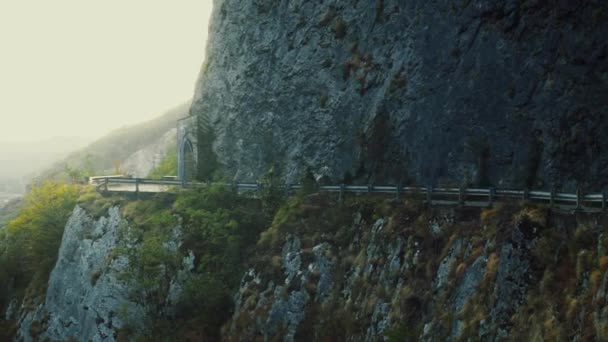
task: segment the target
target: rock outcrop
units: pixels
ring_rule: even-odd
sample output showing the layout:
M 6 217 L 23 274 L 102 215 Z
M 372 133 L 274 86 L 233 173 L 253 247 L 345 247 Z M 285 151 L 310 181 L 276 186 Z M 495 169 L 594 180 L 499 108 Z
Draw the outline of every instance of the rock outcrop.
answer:
M 255 180 L 275 163 L 292 182 L 309 166 L 318 175 L 327 175 L 335 182 L 353 178 L 363 182 L 470 183 L 547 188 L 554 185 L 572 189 L 577 182 L 597 189 L 606 184 L 608 172 L 608 145 L 601 135 L 608 130 L 608 42 L 608 4 L 604 1 L 433 1 L 421 0 L 404 2 L 396 0 L 357 1 L 215 0 L 206 62 L 201 72 L 191 113 L 208 116 L 217 131 L 214 147 L 227 176 L 243 180 Z
M 606 292 L 608 259 L 605 255 L 606 238 L 594 232 L 604 223 L 595 216 L 565 217 L 534 206 L 506 206 L 482 211 L 463 209 L 435 209 L 371 208 L 366 205 L 351 211 L 352 219 L 349 223 L 326 222 L 328 226 L 320 225 L 325 219 L 327 205 L 306 201 L 301 205 L 306 215 L 297 214 L 283 221 L 284 236 L 282 245 L 267 248 L 263 237 L 258 255 L 263 261 L 247 272 L 235 297 L 235 311 L 231 320 L 224 326 L 223 337 L 229 341 L 249 341 L 258 339 L 292 341 L 334 340 L 344 341 L 415 340 L 419 341 L 504 340 L 601 340 L 607 325 L 604 297 Z
M 16 300 L 9 306 L 5 314 L 7 320 L 17 321 L 18 330 L 17 339 L 25 342 L 42 340 L 57 341 L 75 340 L 80 341 L 116 341 L 122 334 L 123 339 L 146 334 L 150 327 L 146 324 L 153 316 L 171 317 L 175 315 L 176 306 L 182 294 L 184 282 L 188 280 L 194 265 L 194 256 L 191 252 L 184 257 L 175 274 L 170 276 L 170 283 L 163 306 L 156 306 L 146 300 L 145 292 L 130 274 L 135 266 L 128 256 L 141 248 L 141 242 L 133 236 L 131 225 L 122 215 L 118 206 L 111 206 L 103 217 L 95 218 L 80 206 L 76 206 L 65 228 L 56 263 L 50 275 L 45 297 L 40 299 L 32 298 L 25 301 L 19 308 Z M 177 252 L 182 243 L 181 227 L 177 225 L 167 228 L 170 233 L 167 240 L 163 242 L 163 248 L 167 251 Z
M 120 278 L 128 263 L 125 256 L 114 255 L 114 250 L 118 244 L 120 227 L 124 222 L 117 207 L 111 207 L 107 216 L 94 220 L 81 207 L 76 207 L 65 228 L 57 262 L 50 276 L 45 300 L 35 310 L 28 312 L 20 319 L 18 337 L 24 341 L 34 341 L 46 339 L 53 341 L 65 341 L 71 339 L 79 341 L 114 341 L 119 330 L 127 325 L 135 327 L 143 325 L 145 313 L 141 306 L 128 298 L 131 291 L 127 283 Z
M 154 168 L 158 167 L 168 154 L 172 152 L 171 149 L 176 149 L 176 144 L 177 128 L 170 130 L 163 135 L 155 142 L 137 151 L 125 159 L 121 166 L 121 167 L 126 173 L 135 177 L 143 178 L 147 177 Z

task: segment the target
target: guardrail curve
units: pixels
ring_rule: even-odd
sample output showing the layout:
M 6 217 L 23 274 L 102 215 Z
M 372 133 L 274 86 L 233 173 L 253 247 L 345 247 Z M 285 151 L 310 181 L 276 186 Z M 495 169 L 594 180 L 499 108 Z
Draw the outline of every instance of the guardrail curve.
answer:
M 575 210 L 586 211 L 605 211 L 607 207 L 607 192 L 584 194 L 579 190 L 576 194 L 551 191 L 501 189 L 493 188 L 478 188 L 410 187 L 383 185 L 341 185 L 322 185 L 317 187 L 317 191 L 339 193 L 341 200 L 346 193 L 361 193 L 393 194 L 397 199 L 407 196 L 418 196 L 423 197 L 426 203 L 444 205 L 454 204 L 466 206 L 490 206 L 495 202 L 513 200 L 526 200 L 548 204 L 552 207 L 569 206 Z M 262 185 L 258 183 L 219 182 L 186 182 L 179 180 L 156 180 L 141 178 L 128 178 L 124 176 L 99 176 L 90 178 L 90 183 L 96 186 L 97 191 L 137 193 L 142 192 L 166 192 L 171 187 L 188 187 L 192 188 L 209 186 L 215 184 L 220 184 L 238 191 L 253 191 L 258 192 L 262 189 Z M 287 194 L 299 190 L 302 186 L 298 184 L 288 184 L 280 186 Z M 145 190 L 146 186 L 156 186 Z M 124 186 L 132 185 L 132 189 Z

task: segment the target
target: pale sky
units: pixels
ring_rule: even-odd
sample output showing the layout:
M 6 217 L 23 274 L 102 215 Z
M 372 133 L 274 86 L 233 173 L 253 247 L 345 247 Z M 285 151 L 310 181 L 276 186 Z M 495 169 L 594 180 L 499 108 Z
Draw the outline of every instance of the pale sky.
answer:
M 115 128 L 148 120 L 191 98 L 194 91 L 194 85 L 204 58 L 208 25 L 213 0 L 0 0 L 0 141 L 38 140 L 59 136 L 100 137 Z

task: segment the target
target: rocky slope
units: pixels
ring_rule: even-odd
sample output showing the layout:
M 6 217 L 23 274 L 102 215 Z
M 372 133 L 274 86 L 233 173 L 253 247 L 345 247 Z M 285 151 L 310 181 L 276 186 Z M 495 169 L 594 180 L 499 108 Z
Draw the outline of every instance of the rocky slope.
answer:
M 605 38 L 608 34 L 608 3 L 597 0 L 581 2 L 554 0 L 549 1 L 421 0 L 404 2 L 395 0 L 358 1 L 252 0 L 215 0 L 207 54 L 208 60 L 201 72 L 191 112 L 210 117 L 218 133 L 214 146 L 227 176 L 244 180 L 256 178 L 276 162 L 288 178 L 295 181 L 307 166 L 335 181 L 352 178 L 366 182 L 471 183 L 511 186 L 547 187 L 554 185 L 572 189 L 577 182 L 597 189 L 607 183 L 608 160 L 606 140 L 601 136 L 608 128 L 608 47 Z
M 176 149 L 176 145 L 177 129 L 175 128 L 170 130 L 163 135 L 156 141 L 132 154 L 123 161 L 121 168 L 126 173 L 135 177 L 143 178 L 147 177 L 154 168 L 156 168 L 171 151 L 171 149 Z M 171 175 L 176 175 L 176 171 Z
M 120 280 L 120 273 L 125 271 L 126 261 L 125 257 L 112 258 L 113 249 L 117 247 L 121 215 L 117 207 L 111 208 L 107 216 L 94 221 L 82 208 L 77 207 L 66 226 L 57 262 L 51 274 L 48 284 L 46 298 L 32 312 L 22 308 L 23 316 L 19 318 L 18 338 L 24 341 L 34 341 L 46 338 L 55 341 L 64 341 L 70 338 L 80 341 L 115 341 L 118 330 L 126 326 L 126 318 L 123 311 L 128 310 L 133 322 L 142 322 L 144 317 L 140 306 L 128 299 L 130 291 L 126 283 Z M 19 311 L 11 313 L 10 307 L 7 316 L 18 315 Z
M 608 241 L 602 231 L 607 221 L 596 216 L 572 216 L 549 212 L 545 209 L 526 205 L 501 206 L 481 211 L 474 209 L 425 209 L 415 204 L 382 204 L 378 202 L 351 202 L 337 211 L 323 198 L 309 198 L 271 229 L 273 237 L 263 235 L 260 248 L 260 261 L 243 277 L 241 286 L 235 297 L 235 311 L 232 318 L 224 327 L 224 339 L 231 341 L 274 340 L 291 341 L 376 341 L 380 340 L 445 341 L 564 340 L 576 341 L 607 339 L 606 295 L 608 276 Z
M 16 339 L 24 342 L 41 340 L 60 341 L 115 341 L 126 334 L 141 333 L 150 317 L 148 303 L 141 301 L 138 287 L 126 275 L 129 271 L 129 259 L 123 248 L 136 249 L 141 247 L 136 240 L 131 240 L 128 233 L 129 225 L 117 206 L 110 207 L 104 216 L 95 219 L 84 209 L 77 205 L 65 228 L 57 262 L 50 276 L 46 290 L 46 296 L 41 300 L 26 300 L 19 308 L 16 301 L 8 307 L 5 319 L 17 321 L 18 329 Z M 180 279 L 176 278 L 173 282 L 165 310 L 171 310 L 171 298 L 178 297 L 180 292 Z M 169 249 L 177 249 L 181 243 L 178 232 L 165 242 Z M 179 231 L 179 227 L 168 228 Z M 187 261 L 184 267 L 188 267 Z
M 372 195 L 352 195 L 339 202 L 333 194 L 299 194 L 280 205 L 269 220 L 258 220 L 268 210 L 267 199 L 245 198 L 227 190 L 213 189 L 133 200 L 90 194 L 75 208 L 65 228 L 57 260 L 41 298 L 28 293 L 7 305 L 1 323 L 17 330 L 17 341 L 51 340 L 113 341 L 140 338 L 164 341 L 182 340 L 273 341 L 404 341 L 603 340 L 608 338 L 608 237 L 603 230 L 607 223 L 605 215 L 553 211 L 530 203 L 502 203 L 490 208 L 428 207 L 413 196 L 403 202 Z

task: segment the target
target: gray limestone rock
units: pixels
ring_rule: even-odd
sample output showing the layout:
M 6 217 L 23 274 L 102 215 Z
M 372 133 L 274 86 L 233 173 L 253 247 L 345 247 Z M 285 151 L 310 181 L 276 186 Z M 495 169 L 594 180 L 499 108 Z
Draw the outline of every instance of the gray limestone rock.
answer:
M 170 149 L 175 147 L 177 128 L 168 131 L 157 141 L 149 145 L 142 148 L 126 158 L 120 167 L 127 173 L 135 177 L 145 178 L 154 168 L 158 167 L 167 155 L 171 152 Z
M 190 279 L 195 268 L 195 254 L 190 250 L 188 254 L 182 260 L 182 267 L 178 271 L 176 276 L 172 280 L 168 291 L 166 303 L 166 308 L 165 312 L 170 316 L 173 315 L 177 304 L 179 303 L 180 297 L 183 291 L 184 285 L 186 281 Z
M 71 338 L 81 341 L 115 341 L 117 330 L 128 325 L 136 329 L 144 322 L 144 310 L 128 298 L 129 290 L 128 286 L 119 276 L 128 263 L 125 256 L 112 257 L 112 253 L 117 244 L 122 219 L 118 207 L 109 208 L 108 216 L 95 220 L 77 205 L 65 228 L 57 262 L 50 276 L 45 300 L 37 310 L 28 313 L 20 319 L 18 336 L 25 341 L 32 341 L 41 338 L 47 338 L 53 341 L 64 341 Z M 46 329 L 40 336 L 32 337 L 30 333 L 30 327 L 33 321 L 44 322 Z
M 457 314 L 463 309 L 466 303 L 476 292 L 480 282 L 482 280 L 485 273 L 485 268 L 487 261 L 487 256 L 481 255 L 474 261 L 472 265 L 468 267 L 452 297 L 453 312 Z M 462 322 L 456 319 L 453 324 L 451 336 L 454 338 L 458 338 L 461 334 Z
M 279 165 L 290 182 L 296 181 L 307 166 L 339 183 L 347 173 L 362 181 L 381 183 L 415 180 L 422 184 L 470 182 L 500 186 L 549 187 L 551 183 L 572 188 L 575 180 L 585 180 L 597 189 L 608 181 L 608 142 L 601 136 L 608 128 L 608 41 L 608 20 L 599 19 L 608 7 L 602 0 L 553 6 L 553 2 L 480 0 L 457 3 L 447 0 L 383 1 L 215 0 L 205 65 L 200 73 L 191 113 L 208 116 L 218 135 L 213 147 L 229 178 L 255 180 L 273 165 Z
M 332 263 L 330 259 L 328 259 L 327 254 L 331 252 L 331 246 L 327 243 L 323 243 L 313 247 L 314 262 L 310 264 L 308 269 L 311 274 L 318 274 L 318 282 L 315 296 L 315 300 L 322 301 L 325 299 L 332 287 Z
M 283 248 L 282 255 L 283 266 L 286 276 L 285 283 L 288 284 L 298 275 L 300 274 L 301 264 L 301 246 L 300 241 L 297 237 L 293 236 L 289 236 Z
M 378 302 L 375 307 L 372 316 L 371 324 L 367 330 L 366 341 L 372 341 L 378 339 L 378 337 L 383 336 L 385 331 L 389 327 L 390 321 L 386 319 L 390 310 L 390 303 Z
M 463 309 L 465 304 L 475 293 L 479 284 L 483 277 L 485 272 L 485 267 L 488 259 L 482 255 L 475 260 L 472 265 L 467 268 L 459 285 L 455 291 L 453 298 L 453 304 L 454 312 L 458 312 Z
M 287 298 L 281 299 L 276 299 L 269 313 L 264 332 L 265 338 L 268 339 L 275 335 L 280 327 L 286 326 L 287 330 L 284 339 L 285 342 L 290 342 L 294 341 L 298 326 L 305 316 L 305 307 L 310 298 L 309 294 L 303 288 L 290 293 Z M 274 298 L 282 298 L 282 293 L 285 289 L 279 285 L 275 290 Z
M 489 316 L 490 319 L 481 324 L 480 329 L 480 337 L 488 339 L 491 336 L 496 339 L 502 339 L 507 337 L 512 323 L 511 319 L 513 314 L 522 303 L 524 301 L 528 288 L 533 281 L 535 276 L 532 270 L 532 254 L 537 242 L 536 236 L 530 235 L 529 227 L 535 233 L 536 228 L 520 222 L 512 232 L 511 239 L 504 244 L 500 251 L 500 257 L 493 294 L 493 304 Z
M 435 288 L 439 290 L 444 286 L 447 280 L 450 271 L 457 259 L 462 250 L 464 242 L 460 239 L 454 242 L 445 258 L 441 262 L 438 268 L 436 277 L 435 278 Z

